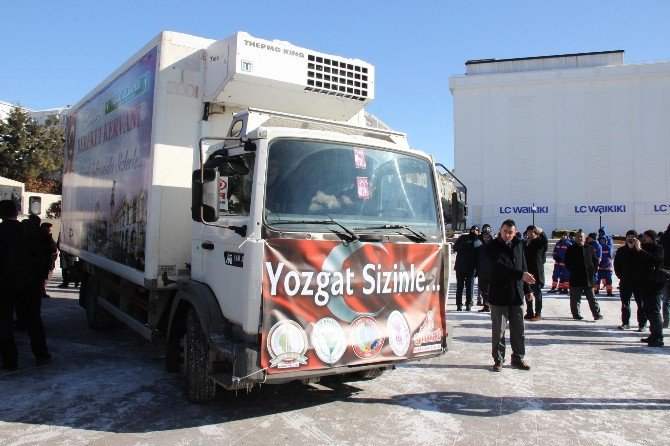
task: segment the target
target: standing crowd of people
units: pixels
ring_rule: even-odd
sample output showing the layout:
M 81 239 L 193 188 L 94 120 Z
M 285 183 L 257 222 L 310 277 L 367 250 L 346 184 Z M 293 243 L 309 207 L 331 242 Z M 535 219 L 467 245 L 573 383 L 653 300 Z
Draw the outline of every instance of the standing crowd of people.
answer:
M 0 368 L 12 371 L 18 368 L 18 351 L 14 333 L 15 326 L 18 331 L 26 331 L 29 337 L 31 349 L 37 365 L 47 364 L 51 359 L 41 318 L 41 299 L 50 297 L 46 292 L 46 284 L 51 278 L 59 248 L 51 233 L 51 223 L 41 221 L 37 215 L 32 214 L 22 221 L 18 222 L 18 210 L 13 200 L 0 200 L 0 284 L 0 360 Z M 74 276 L 73 281 L 78 285 L 78 276 L 70 272 L 76 259 L 61 251 L 61 265 L 63 269 L 64 282 L 58 286 L 63 289 L 68 286 L 67 275 Z
M 23 326 L 29 335 L 31 348 L 36 360 L 37 365 L 46 364 L 51 358 L 47 346 L 45 334 L 41 318 L 41 301 L 45 292 L 45 282 L 48 278 L 56 251 L 55 243 L 45 228 L 40 226 L 39 217 L 33 215 L 22 221 L 18 221 L 18 211 L 14 202 L 10 200 L 1 200 L 0 205 L 0 248 L 0 271 L 2 286 L 0 290 L 0 354 L 2 358 L 1 368 L 7 370 L 16 370 L 18 366 L 18 353 L 13 331 L 13 319 L 16 312 L 17 323 Z
M 669 324 L 668 305 L 670 297 L 670 224 L 664 234 L 648 230 L 639 235 L 635 230 L 628 231 L 624 245 L 615 250 L 613 239 L 604 226 L 595 233 L 586 234 L 581 230 L 561 233 L 552 253 L 554 264 L 551 287 L 548 293 L 569 294 L 571 316 L 576 320 L 584 320 L 580 310 L 582 297 L 586 297 L 593 320 L 603 320 L 597 296 L 604 287 L 607 296 L 614 296 L 613 281 L 615 273 L 619 280 L 619 291 L 621 302 L 621 330 L 630 329 L 631 297 L 637 303 L 637 331 L 645 332 L 649 323 L 650 335 L 640 340 L 652 347 L 664 346 L 663 331 Z M 493 371 L 501 371 L 505 358 L 505 329 L 509 325 L 511 350 L 511 366 L 529 371 L 530 365 L 523 360 L 525 353 L 524 319 L 535 322 L 542 320 L 542 290 L 545 285 L 544 268 L 548 250 L 548 238 L 542 229 L 533 225 L 528 226 L 523 234 L 518 231 L 514 220 L 504 220 L 497 235 L 492 234 L 490 225 L 484 225 L 481 232 L 476 225 L 456 240 L 452 250 L 457 253 L 454 267 L 456 274 L 456 311 L 471 311 L 474 294 L 474 278 L 478 277 L 478 305 L 483 306 L 478 312 L 490 312 L 492 323 L 492 354 L 494 362 Z

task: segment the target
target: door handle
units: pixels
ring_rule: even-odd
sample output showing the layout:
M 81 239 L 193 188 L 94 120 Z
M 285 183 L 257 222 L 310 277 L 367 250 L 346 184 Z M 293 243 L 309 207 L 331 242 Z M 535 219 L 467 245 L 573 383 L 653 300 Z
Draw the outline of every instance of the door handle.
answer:
M 201 247 L 204 249 L 209 250 L 213 250 L 215 246 L 212 242 L 202 242 Z

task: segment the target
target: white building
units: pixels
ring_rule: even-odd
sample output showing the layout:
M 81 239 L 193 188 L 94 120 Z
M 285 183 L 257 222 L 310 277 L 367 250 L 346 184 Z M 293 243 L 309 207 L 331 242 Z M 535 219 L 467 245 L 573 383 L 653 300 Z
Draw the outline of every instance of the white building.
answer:
M 5 120 L 14 106 L 15 105 L 1 100 L 0 101 L 0 120 Z
M 65 125 L 66 114 L 70 107 L 68 106 L 64 107 L 41 110 L 31 110 L 21 106 L 21 108 L 27 112 L 29 116 L 42 125 L 45 125 L 48 120 L 52 123 L 57 123 L 63 126 Z M 6 119 L 10 112 L 16 105 L 0 100 L 0 120 Z
M 33 192 L 26 191 L 24 183 L 0 176 L 0 200 L 7 200 L 11 199 L 15 202 L 21 218 L 27 217 L 31 211 L 36 214 L 45 219 L 47 211 L 52 204 L 61 200 L 61 195 Z M 31 201 L 40 203 L 40 207 L 39 212 L 36 208 L 30 209 Z
M 468 186 L 469 224 L 491 223 L 494 228 L 507 218 L 515 219 L 520 228 L 532 222 L 532 205 L 536 207 L 535 222 L 546 230 L 582 228 L 589 231 L 597 229 L 600 218 L 612 233 L 624 233 L 629 228 L 664 230 L 670 221 L 670 62 L 624 64 L 623 50 L 606 52 L 501 60 L 481 60 L 466 62 L 466 74 L 450 78 L 450 89 L 454 97 L 455 173 Z

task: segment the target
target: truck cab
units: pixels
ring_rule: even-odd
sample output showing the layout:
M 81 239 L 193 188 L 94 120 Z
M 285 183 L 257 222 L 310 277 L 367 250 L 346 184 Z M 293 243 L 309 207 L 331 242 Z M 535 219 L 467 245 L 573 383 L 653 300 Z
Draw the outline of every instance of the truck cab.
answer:
M 229 364 L 229 368 L 243 367 L 246 384 L 311 378 L 346 373 L 379 372 L 403 360 L 440 355 L 447 347 L 444 295 L 445 269 L 448 259 L 432 157 L 408 147 L 405 135 L 388 130 L 372 130 L 294 115 L 251 109 L 236 115 L 226 138 L 209 146 L 201 170 L 194 172 L 194 189 L 203 192 L 193 200 L 194 227 L 192 279 L 208 285 L 230 326 L 230 336 L 247 342 L 254 364 Z M 199 186 L 200 176 L 208 178 Z

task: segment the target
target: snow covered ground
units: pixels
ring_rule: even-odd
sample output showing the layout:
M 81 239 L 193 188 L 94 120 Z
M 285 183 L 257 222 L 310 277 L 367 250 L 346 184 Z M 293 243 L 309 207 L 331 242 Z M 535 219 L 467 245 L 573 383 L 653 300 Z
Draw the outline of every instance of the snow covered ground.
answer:
M 43 301 L 43 318 L 54 359 L 51 364 L 35 368 L 26 333 L 17 333 L 21 358 L 18 372 L 0 372 L 0 445 L 93 445 L 326 444 L 425 444 L 604 445 L 670 444 L 670 347 L 652 349 L 638 342 L 643 333 L 615 329 L 621 322 L 619 297 L 600 299 L 605 320 L 571 320 L 567 296 L 546 295 L 542 322 L 527 323 L 527 359 L 534 368 L 527 372 L 505 367 L 502 373 L 490 373 L 490 320 L 487 314 L 455 312 L 452 285 L 447 314 L 455 329 L 453 351 L 435 361 L 405 365 L 375 380 L 345 384 L 321 383 L 314 385 L 290 384 L 221 395 L 213 404 L 196 405 L 186 402 L 181 377 L 166 372 L 159 350 L 125 327 L 102 333 L 87 328 L 84 311 L 77 304 L 77 289 L 56 289 L 60 277 L 55 277 L 48 289 L 53 298 Z M 589 316 L 588 305 L 582 302 L 582 315 Z M 549 275 L 553 264 L 550 260 L 546 267 Z

